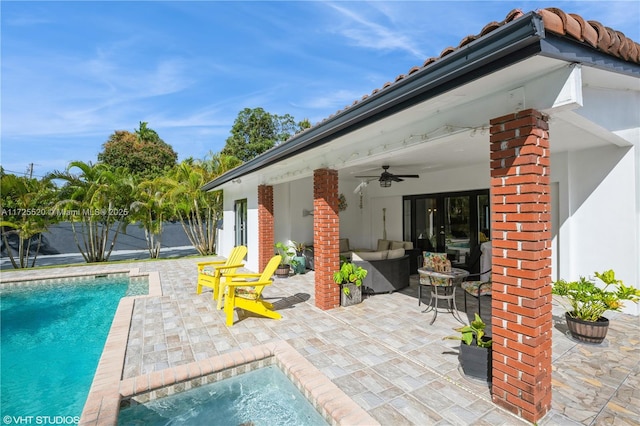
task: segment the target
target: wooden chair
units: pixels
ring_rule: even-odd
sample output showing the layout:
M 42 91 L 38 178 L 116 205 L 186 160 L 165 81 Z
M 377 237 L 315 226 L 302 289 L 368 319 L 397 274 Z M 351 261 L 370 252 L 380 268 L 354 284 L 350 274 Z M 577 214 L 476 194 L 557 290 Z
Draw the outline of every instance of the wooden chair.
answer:
M 226 315 L 226 326 L 232 326 L 234 321 L 233 315 L 235 307 L 273 319 L 280 319 L 281 315 L 273 310 L 273 304 L 262 300 L 262 292 L 265 287 L 272 284 L 272 278 L 281 260 L 281 255 L 275 255 L 267 264 L 262 273 L 224 273 L 227 292 L 224 306 L 224 310 Z M 257 277 L 257 281 L 250 281 L 256 279 Z
M 218 309 L 220 309 L 222 293 L 220 290 L 220 282 L 223 272 L 235 272 L 238 267 L 245 266 L 242 262 L 247 252 L 247 246 L 235 246 L 226 260 L 197 262 L 198 274 L 196 293 L 200 295 L 204 286 L 209 287 L 213 289 L 212 300 L 218 300 Z

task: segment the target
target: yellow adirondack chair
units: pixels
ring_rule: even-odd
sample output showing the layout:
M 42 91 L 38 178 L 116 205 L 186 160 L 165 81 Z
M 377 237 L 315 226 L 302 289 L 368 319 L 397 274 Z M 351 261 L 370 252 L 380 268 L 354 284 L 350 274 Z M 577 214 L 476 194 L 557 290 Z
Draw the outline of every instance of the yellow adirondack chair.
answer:
M 223 273 L 226 278 L 225 284 L 227 288 L 227 293 L 225 301 L 224 309 L 226 316 L 226 326 L 233 326 L 233 314 L 236 307 L 273 319 L 280 319 L 281 315 L 273 310 L 273 304 L 262 300 L 262 292 L 265 287 L 272 284 L 272 278 L 281 260 L 281 255 L 275 255 L 267 264 L 262 273 Z M 249 280 L 257 278 L 257 281 L 249 281 Z
M 242 262 L 247 252 L 247 246 L 235 246 L 226 260 L 198 262 L 198 276 L 196 293 L 201 294 L 203 286 L 209 287 L 213 289 L 213 300 L 218 300 L 221 304 L 221 299 L 220 282 L 223 272 L 229 272 L 234 273 L 238 267 L 245 266 Z

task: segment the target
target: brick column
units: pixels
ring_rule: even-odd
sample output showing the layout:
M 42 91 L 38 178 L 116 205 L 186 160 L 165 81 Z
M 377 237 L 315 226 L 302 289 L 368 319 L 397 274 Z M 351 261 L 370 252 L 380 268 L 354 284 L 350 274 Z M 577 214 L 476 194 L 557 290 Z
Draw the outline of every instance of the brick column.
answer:
M 493 367 L 492 397 L 494 402 L 531 422 L 538 422 L 551 408 L 552 297 L 551 292 L 551 232 L 548 124 L 542 114 L 535 110 L 526 110 L 491 120 L 491 201 L 492 223 L 492 307 Z
M 339 286 L 333 282 L 333 273 L 339 269 L 339 228 L 338 205 L 338 171 L 329 169 L 316 169 L 314 173 L 314 258 L 315 280 L 315 303 L 318 308 L 325 310 L 334 308 L 339 306 Z
M 258 239 L 259 243 L 258 262 L 259 269 L 261 272 L 268 262 L 273 256 L 275 251 L 274 246 L 275 242 L 274 231 L 274 214 L 273 187 L 265 185 L 258 185 Z

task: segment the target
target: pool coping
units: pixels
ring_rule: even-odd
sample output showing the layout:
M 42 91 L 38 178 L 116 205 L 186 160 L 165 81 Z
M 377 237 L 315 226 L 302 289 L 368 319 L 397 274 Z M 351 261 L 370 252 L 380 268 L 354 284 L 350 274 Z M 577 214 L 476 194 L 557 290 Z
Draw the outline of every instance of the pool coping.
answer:
M 148 277 L 148 281 L 149 287 L 147 295 L 131 296 L 129 297 L 155 297 L 163 295 L 161 286 L 161 282 L 159 273 L 155 271 L 141 272 L 139 268 L 130 268 L 122 270 L 108 270 L 110 269 L 99 270 L 89 273 L 59 273 L 27 278 L 24 277 L 4 278 L 0 281 L 0 289 L 4 290 L 5 288 L 18 287 L 21 283 L 29 284 L 44 281 L 73 278 L 93 277 L 105 275 L 111 275 L 128 274 L 130 278 Z

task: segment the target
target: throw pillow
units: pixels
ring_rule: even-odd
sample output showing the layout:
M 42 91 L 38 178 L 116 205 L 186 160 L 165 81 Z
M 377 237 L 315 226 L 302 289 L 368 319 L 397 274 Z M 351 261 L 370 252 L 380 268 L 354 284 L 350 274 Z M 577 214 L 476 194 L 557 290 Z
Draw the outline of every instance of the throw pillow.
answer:
M 389 242 L 389 240 L 379 239 L 378 238 L 378 242 L 376 251 L 384 251 L 389 249 L 390 240 Z
M 400 241 L 391 241 L 389 248 L 391 250 L 399 249 L 400 248 L 404 249 L 404 242 Z
M 396 249 L 392 249 L 388 250 L 387 259 L 394 259 L 402 257 L 405 255 L 405 249 L 403 248 L 398 248 Z

